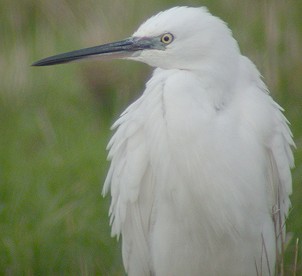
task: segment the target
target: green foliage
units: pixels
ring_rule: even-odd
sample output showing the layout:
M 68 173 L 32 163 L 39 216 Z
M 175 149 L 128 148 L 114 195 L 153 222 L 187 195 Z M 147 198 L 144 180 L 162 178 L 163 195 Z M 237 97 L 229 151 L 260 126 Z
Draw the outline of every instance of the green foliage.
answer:
M 110 135 L 109 126 L 128 103 L 138 96 L 150 71 L 146 66 L 121 61 L 97 63 L 85 63 L 49 68 L 33 68 L 29 66 L 33 61 L 56 53 L 99 44 L 128 36 L 146 18 L 158 11 L 176 5 L 207 5 L 211 11 L 228 22 L 241 46 L 242 51 L 254 61 L 262 72 L 273 95 L 286 110 L 286 115 L 291 122 L 297 145 L 296 156 L 296 168 L 293 172 L 294 185 L 293 208 L 287 226 L 295 237 L 302 237 L 302 190 L 301 186 L 302 166 L 301 88 L 302 84 L 301 71 L 302 20 L 300 15 L 301 1 L 180 1 L 93 0 L 81 1 L 62 0 L 48 1 L 44 0 L 34 1 L 1 0 L 0 9 L 0 76 L 0 237 L 0 275 L 123 275 L 119 244 L 110 235 L 108 212 L 109 200 L 101 198 L 101 189 L 108 166 L 105 148 Z M 294 241 L 288 247 L 288 267 L 293 261 Z

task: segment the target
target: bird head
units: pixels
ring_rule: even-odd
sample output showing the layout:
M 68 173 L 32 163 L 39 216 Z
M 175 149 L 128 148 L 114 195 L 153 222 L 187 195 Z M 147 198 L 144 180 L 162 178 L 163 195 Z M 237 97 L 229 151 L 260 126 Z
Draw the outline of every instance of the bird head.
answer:
M 142 24 L 134 34 L 129 38 L 119 41 L 98 46 L 83 49 L 57 55 L 43 59 L 34 63 L 33 66 L 43 66 L 66 63 L 78 60 L 83 60 L 89 58 L 96 58 L 101 59 L 108 58 L 115 58 L 135 60 L 146 63 L 152 66 L 167 69 L 174 69 L 195 70 L 202 66 L 210 66 L 211 63 L 218 63 L 220 67 L 222 62 L 230 64 L 234 61 L 234 56 L 238 55 L 239 50 L 236 42 L 233 38 L 230 30 L 223 21 L 209 13 L 206 8 L 176 7 L 159 13 L 152 17 Z

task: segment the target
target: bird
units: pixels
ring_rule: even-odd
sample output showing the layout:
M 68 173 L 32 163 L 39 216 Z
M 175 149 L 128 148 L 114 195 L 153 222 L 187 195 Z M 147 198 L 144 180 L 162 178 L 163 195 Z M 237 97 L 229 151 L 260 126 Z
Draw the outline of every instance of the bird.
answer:
M 121 237 L 123 265 L 127 274 L 131 276 L 226 275 L 275 275 L 278 255 L 282 249 L 286 233 L 285 224 L 291 205 L 290 198 L 292 187 L 291 169 L 295 165 L 292 151 L 295 146 L 289 124 L 283 113 L 283 109 L 272 99 L 260 73 L 252 61 L 242 54 L 230 29 L 224 21 L 210 13 L 206 7 L 195 7 L 179 6 L 162 11 L 145 21 L 131 37 L 120 41 L 52 56 L 35 62 L 33 66 L 46 66 L 93 58 L 97 59 L 114 58 L 143 62 L 155 68 L 140 97 L 126 109 L 112 126 L 114 133 L 108 145 L 108 158 L 111 163 L 103 188 L 103 195 L 111 194 L 110 221 L 113 236 Z

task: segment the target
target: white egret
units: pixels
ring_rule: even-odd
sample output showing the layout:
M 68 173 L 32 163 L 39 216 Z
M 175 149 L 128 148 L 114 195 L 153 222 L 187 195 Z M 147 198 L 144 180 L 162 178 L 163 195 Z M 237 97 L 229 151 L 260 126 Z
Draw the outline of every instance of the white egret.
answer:
M 110 190 L 112 198 L 110 212 L 113 235 L 122 235 L 122 251 L 124 267 L 129 276 L 154 275 L 158 276 L 195 275 L 273 275 L 277 252 L 285 232 L 284 224 L 290 205 L 289 195 L 293 192 L 290 168 L 294 163 L 291 148 L 295 144 L 281 108 L 273 101 L 254 64 L 240 53 L 238 46 L 229 29 L 223 21 L 209 13 L 206 8 L 175 7 L 154 16 L 141 25 L 132 37 L 121 41 L 53 56 L 34 63 L 37 66 L 58 64 L 91 57 L 101 58 L 105 56 L 128 59 L 144 62 L 156 68 L 141 97 L 124 111 L 112 128 L 116 130 L 108 146 L 111 164 L 103 190 L 105 196 Z

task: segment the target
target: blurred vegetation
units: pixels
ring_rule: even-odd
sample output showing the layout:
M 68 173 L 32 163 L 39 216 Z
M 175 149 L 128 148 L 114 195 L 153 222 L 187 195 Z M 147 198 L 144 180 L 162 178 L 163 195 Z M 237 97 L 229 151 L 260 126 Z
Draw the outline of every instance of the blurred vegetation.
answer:
M 141 1 L 135 0 L 88 0 L 84 1 L 70 0 L 23 0 L 1 0 L 0 5 L 0 77 L 0 256 L 0 275 L 123 275 L 119 244 L 110 237 L 107 214 L 109 200 L 101 197 L 100 191 L 108 166 L 105 147 L 110 136 L 109 127 L 123 109 L 140 94 L 151 71 L 146 65 L 123 61 L 82 63 L 44 68 L 33 68 L 29 65 L 38 59 L 57 53 L 100 44 L 129 36 L 142 21 L 161 10 L 177 5 L 205 6 L 228 23 L 240 45 L 242 52 L 253 60 L 262 73 L 274 98 L 284 107 L 287 118 L 291 121 L 297 147 L 295 152 L 296 168 L 293 172 L 294 192 L 292 197 L 293 207 L 288 223 L 288 229 L 296 237 L 302 238 L 302 189 L 301 185 L 302 169 L 302 138 L 301 115 L 302 101 L 301 92 L 302 1 L 286 0 L 247 1 L 233 0 L 176 1 L 168 0 Z M 287 249 L 289 270 L 292 263 L 294 241 Z M 300 249 L 300 267 L 302 253 Z

